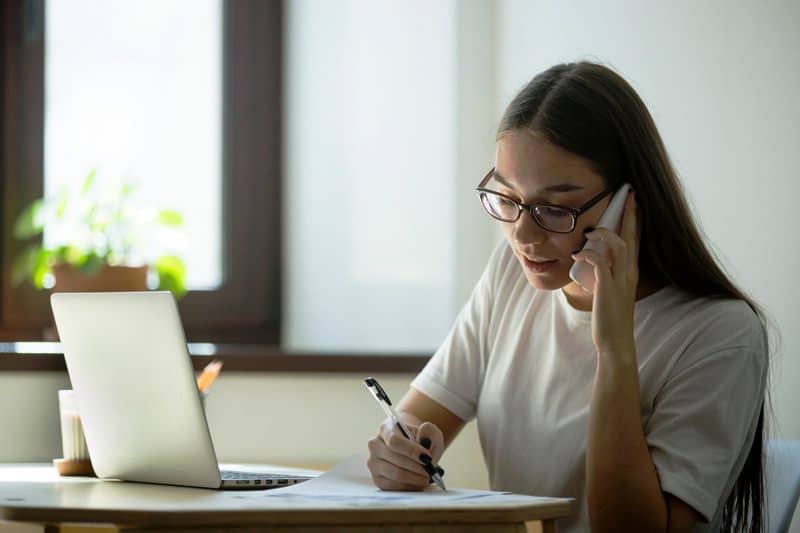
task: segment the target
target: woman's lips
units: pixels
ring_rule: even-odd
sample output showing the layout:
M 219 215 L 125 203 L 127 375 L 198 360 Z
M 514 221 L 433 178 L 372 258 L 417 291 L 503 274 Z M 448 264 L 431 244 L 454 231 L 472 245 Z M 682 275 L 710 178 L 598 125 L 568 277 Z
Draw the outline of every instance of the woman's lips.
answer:
M 521 256 L 524 264 L 527 269 L 533 272 L 538 273 L 542 273 L 548 271 L 557 261 L 556 259 L 548 260 L 544 260 L 538 261 L 530 259 L 524 256 Z

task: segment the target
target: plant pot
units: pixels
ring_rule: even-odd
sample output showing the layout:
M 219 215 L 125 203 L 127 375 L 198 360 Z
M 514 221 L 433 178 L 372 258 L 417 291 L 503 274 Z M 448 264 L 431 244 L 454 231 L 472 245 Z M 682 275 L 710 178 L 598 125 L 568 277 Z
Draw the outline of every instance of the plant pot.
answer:
M 105 265 L 95 274 L 88 276 L 77 271 L 72 265 L 64 264 L 59 264 L 52 267 L 55 280 L 55 284 L 51 291 L 56 292 L 97 292 L 120 291 L 147 291 L 147 266 L 134 267 Z

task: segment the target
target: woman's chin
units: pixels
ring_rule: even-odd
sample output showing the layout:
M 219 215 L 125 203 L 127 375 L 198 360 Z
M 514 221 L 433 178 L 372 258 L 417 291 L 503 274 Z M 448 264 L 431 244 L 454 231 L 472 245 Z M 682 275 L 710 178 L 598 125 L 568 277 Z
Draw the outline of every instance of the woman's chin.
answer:
M 572 282 L 572 281 L 567 274 L 559 275 L 555 273 L 538 274 L 527 271 L 525 273 L 526 278 L 531 285 L 538 290 L 545 290 L 549 291 L 561 289 Z

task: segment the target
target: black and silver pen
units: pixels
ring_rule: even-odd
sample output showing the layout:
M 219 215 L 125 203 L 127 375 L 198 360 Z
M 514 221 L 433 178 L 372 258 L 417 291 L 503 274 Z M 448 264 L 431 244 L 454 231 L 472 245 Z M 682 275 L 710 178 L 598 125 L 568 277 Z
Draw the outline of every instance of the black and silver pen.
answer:
M 372 377 L 368 377 L 363 381 L 381 407 L 394 424 L 406 438 L 413 441 L 410 431 L 400 419 L 394 409 L 388 396 L 376 379 Z M 431 462 L 422 461 L 422 464 L 432 481 L 444 491 L 446 488 L 441 476 L 445 471 Z

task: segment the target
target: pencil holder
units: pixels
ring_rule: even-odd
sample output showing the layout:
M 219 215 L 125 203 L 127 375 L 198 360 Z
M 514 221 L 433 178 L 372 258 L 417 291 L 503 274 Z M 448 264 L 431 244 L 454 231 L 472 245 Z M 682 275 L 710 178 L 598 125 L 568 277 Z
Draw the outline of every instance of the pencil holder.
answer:
M 54 464 L 60 475 L 73 475 L 94 476 L 75 396 L 73 390 L 59 390 L 59 407 L 63 457 L 59 459 L 54 459 Z

